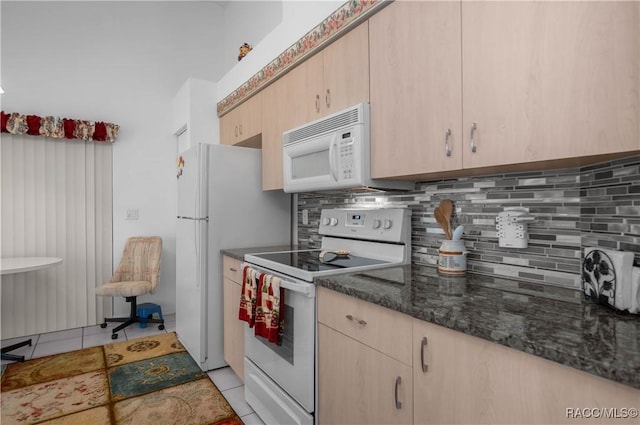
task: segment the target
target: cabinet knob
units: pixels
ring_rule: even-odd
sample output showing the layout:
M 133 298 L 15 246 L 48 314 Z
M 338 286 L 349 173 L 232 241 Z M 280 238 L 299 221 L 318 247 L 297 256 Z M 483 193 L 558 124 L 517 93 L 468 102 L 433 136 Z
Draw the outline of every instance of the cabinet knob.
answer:
M 477 125 L 476 123 L 472 123 L 470 135 L 470 142 L 471 150 L 474 154 L 476 152 L 477 148 L 477 146 L 475 140 L 475 135 L 477 127 Z
M 451 156 L 452 151 L 449 145 L 449 139 L 452 133 L 452 129 L 448 128 L 445 133 L 445 150 L 446 156 Z

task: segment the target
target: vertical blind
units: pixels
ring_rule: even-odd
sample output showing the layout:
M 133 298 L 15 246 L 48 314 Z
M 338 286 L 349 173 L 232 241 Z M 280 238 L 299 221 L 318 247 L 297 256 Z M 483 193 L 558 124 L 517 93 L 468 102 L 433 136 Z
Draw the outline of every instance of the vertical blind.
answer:
M 1 187 L 0 205 L 1 219 L 1 257 L 59 257 L 63 259 L 62 264 L 38 271 L 2 275 L 1 288 L 1 339 L 86 326 L 95 324 L 111 312 L 111 298 L 95 297 L 95 287 L 109 279 L 112 271 L 112 144 L 92 143 L 19 135 L 3 134 L 0 141 Z

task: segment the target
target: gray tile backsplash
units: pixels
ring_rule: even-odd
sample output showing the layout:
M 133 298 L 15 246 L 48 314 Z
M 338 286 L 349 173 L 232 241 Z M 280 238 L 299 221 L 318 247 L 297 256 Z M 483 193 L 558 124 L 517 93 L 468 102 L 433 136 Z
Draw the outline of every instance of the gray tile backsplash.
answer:
M 414 192 L 336 193 L 305 193 L 298 196 L 298 241 L 301 248 L 317 248 L 321 242 L 317 232 L 321 208 L 373 208 L 407 207 L 412 209 L 412 260 L 417 263 L 436 266 L 438 257 L 437 250 L 444 236 L 432 214 L 442 199 L 449 198 L 455 203 L 454 223 L 466 226 L 463 238 L 468 251 L 468 270 L 489 275 L 543 283 L 581 290 L 580 264 L 583 246 L 594 246 L 635 252 L 636 260 L 640 262 L 640 154 L 588 167 L 533 172 L 501 174 L 424 182 L 418 183 Z M 526 249 L 499 248 L 494 218 L 505 207 L 527 207 L 537 220 L 529 224 L 529 243 Z M 309 224 L 302 224 L 302 209 L 309 210 Z

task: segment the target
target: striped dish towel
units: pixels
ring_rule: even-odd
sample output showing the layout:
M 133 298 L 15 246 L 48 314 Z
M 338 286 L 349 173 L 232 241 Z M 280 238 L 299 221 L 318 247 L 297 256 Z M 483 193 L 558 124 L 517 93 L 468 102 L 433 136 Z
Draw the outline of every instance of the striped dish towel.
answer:
M 254 269 L 246 265 L 243 269 L 243 275 L 241 296 L 239 310 L 239 319 L 248 323 L 249 327 L 253 327 L 255 323 L 255 319 L 258 285 L 258 280 L 263 278 L 265 276 L 259 273 Z
M 273 344 L 281 345 L 283 331 L 284 329 L 284 288 L 280 287 L 281 279 L 272 275 L 265 275 L 265 278 L 259 281 L 258 291 L 256 304 L 257 304 L 255 319 L 255 335 L 263 337 Z

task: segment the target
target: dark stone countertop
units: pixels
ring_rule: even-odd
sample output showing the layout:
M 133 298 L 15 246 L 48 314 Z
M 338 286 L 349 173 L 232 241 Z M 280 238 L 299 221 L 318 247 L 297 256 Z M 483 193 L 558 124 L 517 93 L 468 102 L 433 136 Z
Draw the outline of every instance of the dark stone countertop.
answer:
M 462 277 L 442 277 L 434 267 L 409 265 L 365 272 L 335 275 L 315 279 L 316 284 L 423 320 L 544 358 L 640 389 L 640 316 L 615 311 L 603 306 L 586 302 L 580 292 L 546 285 L 526 283 L 472 274 Z

